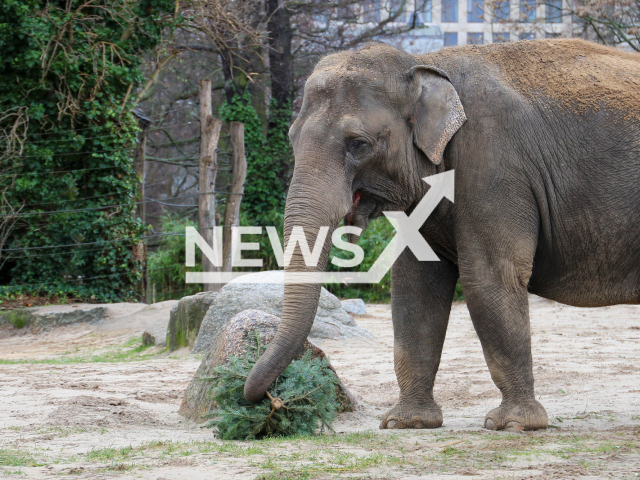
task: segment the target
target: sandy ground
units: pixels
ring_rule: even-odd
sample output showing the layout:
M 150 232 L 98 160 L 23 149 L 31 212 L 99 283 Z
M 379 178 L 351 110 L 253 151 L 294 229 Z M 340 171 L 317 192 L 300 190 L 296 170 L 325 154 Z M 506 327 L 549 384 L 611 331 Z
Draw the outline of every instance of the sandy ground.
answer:
M 373 333 L 375 340 L 326 341 L 321 344 L 341 378 L 361 403 L 358 411 L 340 415 L 334 426 L 335 435 L 283 441 L 219 442 L 210 431 L 183 420 L 177 413 L 183 391 L 199 364 L 199 359 L 183 351 L 170 356 L 153 348 L 142 352 L 135 341 L 124 342 L 138 331 L 132 326 L 68 326 L 40 335 L 13 335 L 0 339 L 0 387 L 0 474 L 38 480 L 63 475 L 85 479 L 137 478 L 159 480 L 165 479 L 440 478 L 637 478 L 640 474 L 640 348 L 640 306 L 581 309 L 531 297 L 532 341 L 537 396 L 548 411 L 551 426 L 547 431 L 516 434 L 483 430 L 483 416 L 500 402 L 500 394 L 492 382 L 465 304 L 454 305 L 434 396 L 444 411 L 444 427 L 435 430 L 379 431 L 379 416 L 397 400 L 398 389 L 393 369 L 393 338 L 389 305 L 367 305 L 368 314 L 357 318 L 358 323 Z M 32 363 L 46 359 L 51 363 Z

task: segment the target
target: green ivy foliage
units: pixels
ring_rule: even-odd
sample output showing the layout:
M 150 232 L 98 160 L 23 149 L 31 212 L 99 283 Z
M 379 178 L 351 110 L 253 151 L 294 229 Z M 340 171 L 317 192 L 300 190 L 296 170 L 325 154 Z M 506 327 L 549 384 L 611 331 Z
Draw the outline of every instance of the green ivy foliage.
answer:
M 138 179 L 133 168 L 132 150 L 137 138 L 137 120 L 132 114 L 134 93 L 144 80 L 139 68 L 142 54 L 159 44 L 162 29 L 170 25 L 163 17 L 173 19 L 174 0 L 111 0 L 83 1 L 3 0 L 0 7 L 0 112 L 21 106 L 26 109 L 29 124 L 22 154 L 8 165 L 1 165 L 0 190 L 5 192 L 6 203 L 1 206 L 2 213 L 10 212 L 9 205 L 25 214 L 55 211 L 60 213 L 20 216 L 5 248 L 0 280 L 4 284 L 0 296 L 22 293 L 37 295 L 66 295 L 97 301 L 118 301 L 134 298 L 141 277 L 142 257 L 140 240 L 145 228 L 134 214 Z
M 337 394 L 338 379 L 330 368 L 328 359 L 311 358 L 311 352 L 307 351 L 300 360 L 294 360 L 267 390 L 274 400 L 267 398 L 257 404 L 253 404 L 245 400 L 243 391 L 246 379 L 261 353 L 260 345 L 257 340 L 255 345 L 251 345 L 244 357 L 231 356 L 226 364 L 216 367 L 211 376 L 204 379 L 211 382 L 211 396 L 217 408 L 211 411 L 207 416 L 212 419 L 205 425 L 216 429 L 218 438 L 226 440 L 243 440 L 282 436 L 300 436 L 313 435 L 318 428 L 330 428 L 340 407 Z

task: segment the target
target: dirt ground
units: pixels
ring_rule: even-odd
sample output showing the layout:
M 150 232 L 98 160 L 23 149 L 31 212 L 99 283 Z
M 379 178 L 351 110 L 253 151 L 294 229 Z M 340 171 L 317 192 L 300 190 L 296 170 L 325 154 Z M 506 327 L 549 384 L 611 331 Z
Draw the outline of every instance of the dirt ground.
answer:
M 434 430 L 378 431 L 379 416 L 397 400 L 398 389 L 393 369 L 393 338 L 389 305 L 367 305 L 368 314 L 357 318 L 358 323 L 373 333 L 375 340 L 326 341 L 321 344 L 341 378 L 361 403 L 358 411 L 340 415 L 334 426 L 336 433 L 301 439 L 222 443 L 209 431 L 184 420 L 176 414 L 185 388 L 201 360 L 186 352 L 162 353 L 155 347 L 146 350 L 139 342 L 138 331 L 122 322 L 117 326 L 73 325 L 38 335 L 5 331 L 0 337 L 0 476 L 35 479 L 63 476 L 82 479 L 261 479 L 352 478 L 367 479 L 470 478 L 487 479 L 510 478 L 637 478 L 640 474 L 640 306 L 621 306 L 581 310 L 531 296 L 532 340 L 537 395 L 550 416 L 549 430 L 519 434 L 483 430 L 483 416 L 500 402 L 499 392 L 492 383 L 465 304 L 454 305 L 435 392 L 444 413 L 444 427 Z

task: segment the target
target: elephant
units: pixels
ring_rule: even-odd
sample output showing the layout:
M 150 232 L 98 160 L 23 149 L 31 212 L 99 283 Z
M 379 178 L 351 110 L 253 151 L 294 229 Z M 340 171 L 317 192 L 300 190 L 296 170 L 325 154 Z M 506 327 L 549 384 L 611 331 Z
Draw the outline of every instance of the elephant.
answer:
M 394 339 L 394 365 L 400 392 L 398 402 L 382 416 L 380 428 L 435 428 L 443 425 L 442 411 L 432 395 L 456 285 L 459 281 L 492 378 L 502 395 L 501 404 L 485 416 L 485 429 L 518 431 L 548 428 L 548 413 L 535 396 L 528 298 L 530 293 L 565 304 L 584 307 L 640 303 L 640 55 L 576 39 L 549 39 L 486 45 L 454 47 L 422 55 L 409 54 L 382 43 L 370 43 L 358 49 L 333 53 L 321 59 L 306 82 L 301 109 L 289 132 L 296 163 L 285 206 L 285 239 L 297 224 L 313 239 L 322 225 L 334 230 L 342 222 L 364 229 L 370 220 L 387 211 L 410 212 L 430 188 L 422 178 L 453 170 L 455 179 L 455 202 L 443 199 L 419 230 L 438 257 L 438 261 L 418 261 L 411 249 L 404 249 L 391 268 L 391 304 Z M 287 283 L 285 289 L 284 307 L 279 331 L 246 380 L 244 394 L 247 401 L 258 402 L 308 336 L 317 309 L 320 284 Z M 330 252 L 330 241 L 325 243 L 317 266 L 306 266 L 298 249 L 284 272 L 324 272 Z

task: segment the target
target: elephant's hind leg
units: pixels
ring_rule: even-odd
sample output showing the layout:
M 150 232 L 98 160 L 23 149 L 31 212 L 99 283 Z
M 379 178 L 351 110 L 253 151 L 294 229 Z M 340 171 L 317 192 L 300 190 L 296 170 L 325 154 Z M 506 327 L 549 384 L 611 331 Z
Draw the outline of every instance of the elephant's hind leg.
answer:
M 535 399 L 532 363 L 528 300 L 526 280 L 517 266 L 519 262 L 509 259 L 509 254 L 505 252 L 497 255 L 483 255 L 476 250 L 472 265 L 460 265 L 462 286 L 473 323 L 482 345 L 483 350 L 493 381 L 500 390 L 503 398 L 501 405 L 488 413 L 485 419 L 485 427 L 492 430 L 500 430 L 504 429 L 516 431 L 541 429 L 548 427 L 548 418 L 544 407 Z
M 458 276 L 457 267 L 445 259 L 439 262 L 419 262 L 407 248 L 392 267 L 392 311 L 394 334 L 394 358 L 396 375 L 400 389 L 400 399 L 382 418 L 380 428 L 435 428 L 442 425 L 442 411 L 433 398 L 433 385 L 439 365 L 455 287 Z

